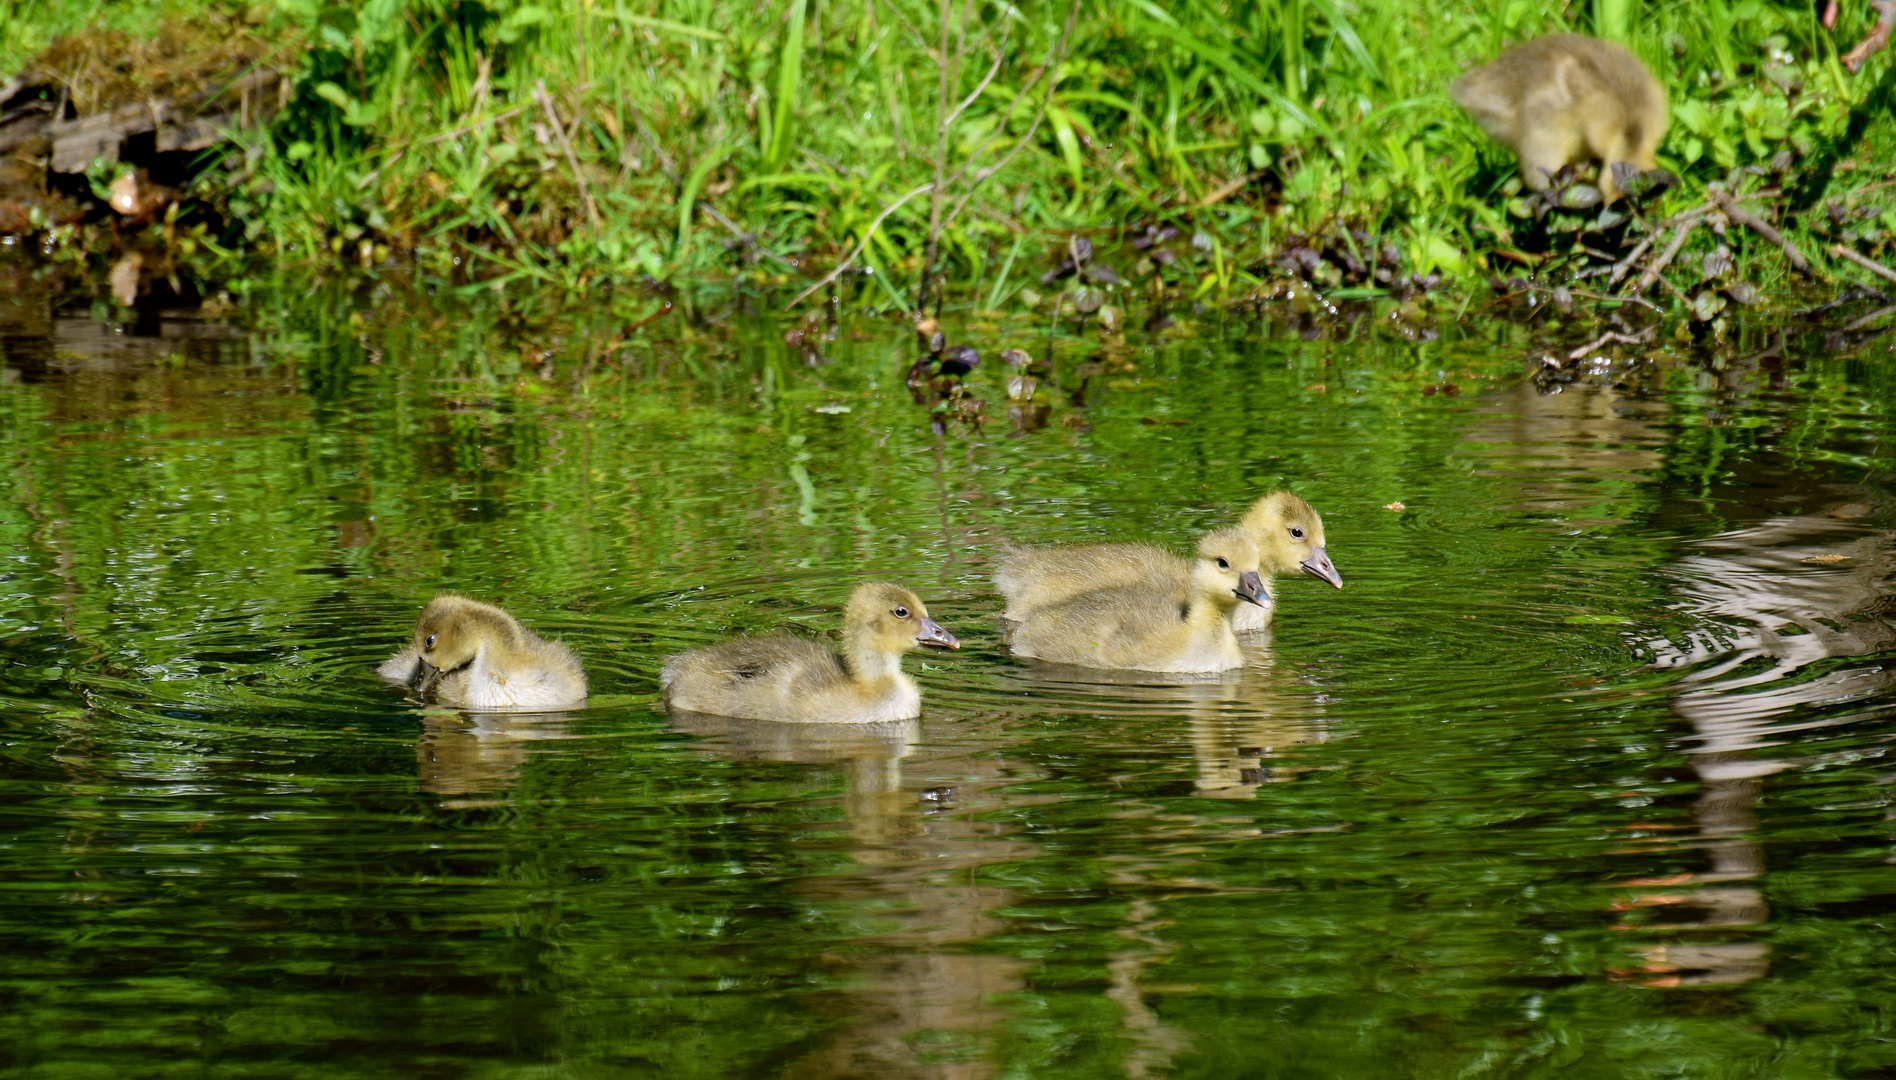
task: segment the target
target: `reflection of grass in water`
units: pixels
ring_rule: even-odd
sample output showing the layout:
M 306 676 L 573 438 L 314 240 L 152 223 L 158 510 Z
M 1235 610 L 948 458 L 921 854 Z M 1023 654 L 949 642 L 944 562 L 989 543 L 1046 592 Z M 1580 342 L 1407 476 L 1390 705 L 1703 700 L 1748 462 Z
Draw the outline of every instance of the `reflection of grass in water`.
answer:
M 90 700 L 9 713 L 0 779 L 11 815 L 0 927 L 14 965 L 0 1043 L 28 1062 L 253 1060 L 284 1076 L 561 1061 L 693 1076 L 765 1075 L 866 1043 L 919 1057 L 971 1044 L 1016 1075 L 1112 1076 L 1173 1053 L 1172 1075 L 1313 1067 L 1325 1075 L 1458 1075 L 1508 1060 L 1522 1075 L 1732 1075 L 1755 1059 L 1814 1077 L 1881 1060 L 1872 1016 L 1891 1007 L 1882 911 L 1887 799 L 1874 717 L 1802 749 L 1850 750 L 1772 783 L 1758 813 L 1766 844 L 1775 949 L 1768 975 L 1716 1000 L 1657 997 L 1607 979 L 1688 933 L 1606 929 L 1632 885 L 1704 867 L 1666 672 L 1634 671 L 1623 642 L 1674 600 L 1659 574 L 1684 537 L 1723 530 L 1737 484 L 1860 483 L 1835 446 L 1883 456 L 1891 431 L 1889 371 L 1820 356 L 1774 371 L 1662 357 L 1607 400 L 1646 406 L 1650 469 L 1609 461 L 1563 513 L 1620 523 L 1561 531 L 1552 512 L 1519 512 L 1523 457 L 1586 473 L 1586 450 L 1627 438 L 1617 410 L 1582 411 L 1556 438 L 1532 439 L 1545 399 L 1505 393 L 1519 369 L 1502 334 L 1417 343 L 1192 339 L 1130 352 L 1143 381 L 1089 399 L 1090 429 L 951 425 L 938 444 L 878 325 L 846 325 L 827 368 L 804 368 L 773 330 L 640 344 L 641 374 L 565 352 L 545 381 L 520 358 L 595 317 L 484 301 L 259 294 L 251 341 L 186 349 L 182 369 L 140 355 L 0 390 L 5 685 L 47 706 L 14 664 L 55 660 Z M 1234 703 L 1092 684 L 1061 699 L 993 643 L 985 545 L 1131 534 L 1179 545 L 1285 481 L 1321 508 L 1346 590 L 1286 580 L 1268 674 L 1244 673 Z M 681 729 L 649 707 L 658 657 L 757 623 L 830 625 L 850 583 L 871 576 L 911 582 L 974 648 L 917 671 L 931 692 L 920 738 L 811 750 L 791 733 Z M 428 790 L 425 721 L 371 676 L 437 586 L 489 597 L 579 650 L 602 692 L 566 725 L 574 738 L 462 747 L 479 792 Z M 193 676 L 167 683 L 111 669 L 133 663 Z M 1005 374 L 979 368 L 971 387 L 995 400 Z M 1563 621 L 1574 612 L 1635 619 L 1631 626 Z M 1464 394 L 1424 397 L 1448 369 Z M 699 368 L 658 361 L 697 348 Z

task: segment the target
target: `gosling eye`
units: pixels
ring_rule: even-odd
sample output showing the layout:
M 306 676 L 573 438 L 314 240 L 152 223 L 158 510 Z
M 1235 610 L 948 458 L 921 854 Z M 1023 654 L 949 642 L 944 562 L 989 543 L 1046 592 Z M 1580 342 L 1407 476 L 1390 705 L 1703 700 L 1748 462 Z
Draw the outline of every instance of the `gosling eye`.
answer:
M 1289 531 L 1293 539 L 1302 540 L 1305 535 L 1304 531 L 1301 527 L 1292 526 Z
M 437 638 L 437 634 L 429 634 L 424 641 L 424 649 L 430 649 L 434 648 Z
M 1224 558 L 1221 557 L 1217 559 L 1218 566 L 1222 570 L 1229 570 L 1229 562 Z
M 907 619 L 910 615 L 909 609 L 904 606 L 897 606 L 892 613 L 899 619 Z

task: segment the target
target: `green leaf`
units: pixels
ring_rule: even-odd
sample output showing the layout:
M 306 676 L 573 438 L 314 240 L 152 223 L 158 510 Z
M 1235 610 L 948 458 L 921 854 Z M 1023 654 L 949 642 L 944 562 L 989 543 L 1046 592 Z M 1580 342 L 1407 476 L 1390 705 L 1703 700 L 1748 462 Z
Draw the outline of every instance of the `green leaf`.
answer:
M 354 107 L 356 100 L 337 84 L 329 81 L 324 81 L 318 83 L 313 89 L 315 94 L 346 112 Z
M 796 124 L 795 104 L 801 80 L 801 67 L 807 0 L 792 0 L 780 56 L 769 146 L 765 149 L 763 165 L 767 172 L 777 172 L 786 163 L 795 144 Z

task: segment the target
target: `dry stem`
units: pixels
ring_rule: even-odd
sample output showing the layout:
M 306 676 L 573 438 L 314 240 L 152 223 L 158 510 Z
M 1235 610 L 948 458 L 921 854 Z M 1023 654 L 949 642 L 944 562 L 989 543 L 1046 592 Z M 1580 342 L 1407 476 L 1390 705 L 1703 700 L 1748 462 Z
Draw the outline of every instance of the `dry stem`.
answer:
M 1811 268 L 1810 263 L 1794 245 L 1775 228 L 1761 219 L 1740 208 L 1728 193 L 1713 190 L 1709 195 L 1730 220 L 1748 227 L 1766 240 L 1779 246 L 1794 268 L 1801 273 L 1809 274 Z
M 533 96 L 542 108 L 560 144 L 572 175 L 579 188 L 583 203 L 595 238 L 604 235 L 600 215 L 588 183 L 583 175 L 567 134 L 565 126 L 559 117 L 542 81 L 536 80 Z
M 1048 64 L 1036 72 L 1035 82 L 1042 71 L 1053 73 L 1047 89 L 1028 129 L 996 164 L 977 177 L 944 221 L 943 228 L 952 223 L 965 208 L 989 178 L 999 173 L 1032 139 L 1050 106 L 1058 80 L 1058 67 L 1064 58 L 1067 44 L 1077 15 L 1079 0 L 1073 0 L 1053 55 Z M 979 156 L 968 161 L 956 175 L 957 180 Z M 1011 114 L 1012 103 L 1004 116 Z
M 832 283 L 864 250 L 883 221 L 898 208 L 914 197 L 932 188 L 933 184 L 924 184 L 913 189 L 883 209 L 865 232 L 855 249 L 830 272 L 792 299 L 787 307 L 794 307 L 812 294 Z
M 1634 295 L 1641 295 L 1656 281 L 1682 248 L 1690 232 L 1700 223 L 1697 218 L 1680 223 L 1677 227 L 1670 241 L 1660 255 L 1647 267 L 1634 287 Z
M 1870 259 L 1851 249 L 1839 244 L 1830 249 L 1832 254 L 1850 261 L 1891 282 L 1896 282 L 1896 272 Z

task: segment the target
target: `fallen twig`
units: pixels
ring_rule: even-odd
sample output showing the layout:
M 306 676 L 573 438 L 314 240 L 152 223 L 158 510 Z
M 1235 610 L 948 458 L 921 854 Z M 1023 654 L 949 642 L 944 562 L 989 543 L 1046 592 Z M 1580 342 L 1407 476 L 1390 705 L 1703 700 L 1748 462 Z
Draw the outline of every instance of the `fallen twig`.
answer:
M 1830 249 L 1832 254 L 1852 262 L 1888 281 L 1896 282 L 1896 271 L 1882 265 L 1839 243 Z
M 588 183 L 583 175 L 567 134 L 564 123 L 560 119 L 542 81 L 535 80 L 534 96 L 544 112 L 557 137 L 574 179 L 578 186 L 595 238 L 604 234 L 599 212 Z
M 1631 335 L 1609 331 L 1592 341 L 1568 352 L 1567 357 L 1570 361 L 1577 361 L 1599 347 L 1610 342 L 1639 346 L 1649 344 L 1645 339 L 1650 333 L 1651 327 L 1637 335 Z
M 929 183 L 918 186 L 884 208 L 870 225 L 854 250 L 825 276 L 805 289 L 789 302 L 788 307 L 795 307 L 808 297 L 836 280 L 864 250 L 883 221 L 897 209 L 911 199 L 931 189 L 933 184 Z
M 1896 21 L 1896 0 L 1869 0 L 1869 6 L 1880 14 L 1878 23 L 1864 39 L 1840 59 L 1852 74 L 1858 72 L 1869 57 L 1886 46 Z
M 1612 266 L 1608 282 L 1608 288 L 1615 288 L 1637 261 L 1651 246 L 1656 234 L 1649 234 L 1640 241 L 1629 255 Z
M 1637 282 L 1633 291 L 1633 295 L 1641 295 L 1656 281 L 1682 248 L 1689 234 L 1699 224 L 1699 220 L 1695 218 L 1678 224 L 1671 239 L 1660 255 L 1649 264 Z
M 1794 268 L 1801 273 L 1810 274 L 1811 267 L 1809 262 L 1795 246 L 1775 228 L 1761 219 L 1740 208 L 1727 192 L 1711 191 L 1710 197 L 1730 220 L 1748 227 L 1766 240 L 1779 246 Z

